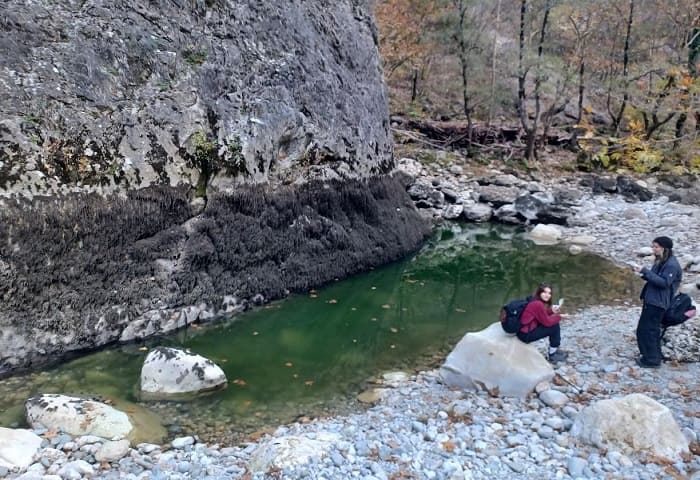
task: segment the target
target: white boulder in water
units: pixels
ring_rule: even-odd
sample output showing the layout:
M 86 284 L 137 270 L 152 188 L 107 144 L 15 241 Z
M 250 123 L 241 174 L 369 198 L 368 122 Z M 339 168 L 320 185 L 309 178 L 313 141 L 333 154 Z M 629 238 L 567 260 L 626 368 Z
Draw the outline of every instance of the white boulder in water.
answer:
M 179 349 L 167 347 L 158 347 L 149 352 L 142 367 L 140 378 L 140 386 L 143 397 L 151 399 L 171 397 L 184 394 L 190 394 L 224 387 L 227 383 L 226 375 L 220 367 L 210 360 L 202 356 Z
M 482 331 L 467 333 L 448 356 L 440 369 L 440 375 L 444 382 L 449 386 L 470 390 L 484 389 L 496 395 L 523 397 L 533 391 L 538 383 L 551 380 L 555 374 L 552 367 L 535 347 L 524 343 L 515 336 L 506 334 L 498 321 Z
M 537 244 L 546 245 L 558 243 L 562 237 L 562 232 L 560 228 L 554 225 L 538 224 L 527 235 L 531 240 Z

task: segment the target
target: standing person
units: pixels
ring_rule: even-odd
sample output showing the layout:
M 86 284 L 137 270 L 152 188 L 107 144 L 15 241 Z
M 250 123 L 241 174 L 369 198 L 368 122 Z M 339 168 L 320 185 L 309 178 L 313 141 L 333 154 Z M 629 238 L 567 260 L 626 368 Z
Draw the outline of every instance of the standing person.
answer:
M 668 236 L 655 237 L 652 243 L 652 248 L 655 259 L 651 269 L 634 265 L 633 269 L 646 281 L 640 295 L 643 305 L 636 332 L 637 342 L 641 357 L 637 359 L 637 364 L 644 368 L 658 368 L 662 362 L 661 343 L 661 323 L 664 313 L 669 307 L 674 294 L 680 284 L 682 277 L 682 270 L 672 251 L 673 242 Z
M 549 341 L 548 360 L 553 363 L 566 360 L 569 354 L 559 349 L 561 340 L 560 327 L 560 322 L 561 318 L 565 318 L 569 315 L 558 313 L 558 306 L 552 307 L 552 288 L 550 284 L 543 283 L 538 286 L 529 303 L 523 311 L 521 318 L 521 328 L 517 335 L 520 340 L 526 343 L 530 343 L 543 338 L 548 337 Z

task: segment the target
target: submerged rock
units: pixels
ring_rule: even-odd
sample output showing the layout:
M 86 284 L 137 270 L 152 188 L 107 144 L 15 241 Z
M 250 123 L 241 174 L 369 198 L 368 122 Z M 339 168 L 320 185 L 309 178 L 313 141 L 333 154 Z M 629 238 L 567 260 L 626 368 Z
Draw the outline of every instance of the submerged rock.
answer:
M 183 394 L 191 394 L 225 387 L 227 383 L 226 375 L 220 367 L 210 360 L 202 356 L 179 349 L 167 347 L 158 347 L 149 352 L 143 364 L 140 376 L 141 397 L 149 399 L 164 399 Z

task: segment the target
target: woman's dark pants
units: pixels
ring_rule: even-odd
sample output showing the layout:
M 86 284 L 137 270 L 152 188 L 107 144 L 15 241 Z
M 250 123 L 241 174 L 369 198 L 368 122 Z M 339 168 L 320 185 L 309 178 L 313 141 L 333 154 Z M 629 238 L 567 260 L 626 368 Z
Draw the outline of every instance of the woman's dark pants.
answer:
M 663 308 L 650 305 L 645 303 L 637 326 L 636 334 L 638 346 L 643 362 L 649 365 L 660 365 L 662 359 L 661 346 L 661 321 L 665 311 Z
M 560 324 L 549 327 L 539 325 L 533 330 L 527 333 L 519 332 L 517 333 L 517 337 L 522 341 L 526 343 L 530 343 L 549 336 L 549 346 L 553 348 L 558 348 L 560 344 Z

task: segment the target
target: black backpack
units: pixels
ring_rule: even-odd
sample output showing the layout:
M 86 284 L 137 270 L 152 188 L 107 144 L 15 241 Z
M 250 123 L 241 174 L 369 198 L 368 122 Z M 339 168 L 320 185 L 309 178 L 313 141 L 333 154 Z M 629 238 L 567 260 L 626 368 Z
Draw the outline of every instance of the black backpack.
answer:
M 686 293 L 680 293 L 673 298 L 669 307 L 664 314 L 660 325 L 665 328 L 681 324 L 693 316 L 692 313 L 689 317 L 685 312 L 695 311 L 696 307 L 692 305 L 692 300 Z
M 504 331 L 509 334 L 515 334 L 520 330 L 521 326 L 520 318 L 525 308 L 531 300 L 531 297 L 526 297 L 528 298 L 512 300 L 502 307 L 500 314 L 501 325 Z

